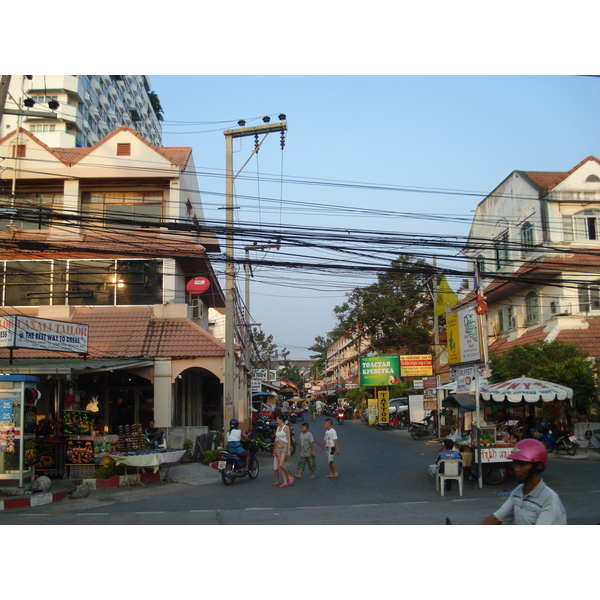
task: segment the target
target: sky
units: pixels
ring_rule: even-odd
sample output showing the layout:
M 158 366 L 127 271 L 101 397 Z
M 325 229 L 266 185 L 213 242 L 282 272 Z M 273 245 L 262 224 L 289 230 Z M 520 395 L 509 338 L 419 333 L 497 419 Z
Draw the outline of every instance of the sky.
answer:
M 163 146 L 192 146 L 207 221 L 224 221 L 225 129 L 238 128 L 237 121 L 244 118 L 247 126 L 259 125 L 266 114 L 274 121 L 284 112 L 288 128 L 282 152 L 279 134 L 271 134 L 254 157 L 254 137 L 234 140 L 234 173 L 244 167 L 235 185 L 236 225 L 243 229 L 250 224 L 266 233 L 257 237 L 259 245 L 276 238 L 281 225 L 318 229 L 362 230 L 377 238 L 385 232 L 467 237 L 473 212 L 480 201 L 514 170 L 567 171 L 589 155 L 600 156 L 598 101 L 600 78 L 580 76 L 398 75 L 313 76 L 153 75 L 149 79 L 164 109 Z M 324 336 L 335 327 L 334 307 L 344 302 L 347 291 L 373 282 L 374 273 L 318 274 L 301 269 L 274 269 L 257 265 L 251 283 L 250 315 L 294 359 L 307 359 L 316 336 Z M 279 251 L 271 250 L 267 256 L 275 260 L 301 260 L 312 255 L 323 261 L 343 261 L 347 258 L 329 249 L 300 249 L 283 244 Z M 438 265 L 467 270 L 465 261 L 444 260 L 444 251 L 438 255 Z M 236 244 L 236 258 L 244 254 L 243 245 L 252 243 L 250 237 Z M 369 248 L 362 248 L 360 261 L 369 265 Z M 244 294 L 244 276 L 240 273 L 238 288 Z M 457 290 L 461 277 L 448 279 Z M 260 260 L 266 253 L 252 253 L 253 259 Z M 378 256 L 371 264 L 386 264 Z M 347 247 L 354 245 L 350 234 Z

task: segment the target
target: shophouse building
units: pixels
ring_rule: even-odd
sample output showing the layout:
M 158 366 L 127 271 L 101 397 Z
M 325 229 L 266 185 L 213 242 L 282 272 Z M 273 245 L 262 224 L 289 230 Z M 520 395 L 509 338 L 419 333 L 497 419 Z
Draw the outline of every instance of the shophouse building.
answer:
M 153 108 L 149 95 L 151 90 L 148 75 L 11 75 L 4 109 L 13 110 L 28 109 L 37 113 L 48 112 L 48 117 L 7 114 L 2 115 L 0 137 L 4 137 L 22 126 L 48 146 L 54 148 L 91 147 L 117 128 L 126 126 L 136 131 L 155 146 L 160 147 L 162 143 L 161 124 Z
M 478 264 L 489 309 L 487 316 L 487 336 L 490 352 L 501 353 L 514 346 L 541 340 L 549 341 L 558 340 L 576 344 L 596 361 L 600 360 L 600 161 L 591 155 L 566 172 L 514 171 L 477 206 L 464 253 L 471 261 L 472 269 Z M 464 302 L 474 300 L 472 291 Z
M 225 344 L 211 332 L 226 303 L 208 252 L 220 252 L 216 236 L 203 229 L 204 218 L 191 148 L 156 146 L 132 129 L 123 125 L 89 148 L 50 147 L 24 128 L 0 138 L 0 155 L 3 159 L 0 180 L 0 310 L 3 316 L 24 315 L 38 319 L 88 325 L 89 341 L 87 355 L 35 349 L 0 348 L 1 372 L 39 376 L 38 416 L 57 422 L 65 408 L 89 410 L 97 432 L 115 433 L 119 425 L 139 423 L 144 427 L 151 418 L 163 427 L 208 425 L 207 415 L 221 408 Z M 191 279 L 206 279 L 209 287 L 200 295 L 187 290 Z M 246 376 L 236 376 L 240 397 L 248 397 Z M 248 419 L 247 406 L 233 407 L 239 420 Z

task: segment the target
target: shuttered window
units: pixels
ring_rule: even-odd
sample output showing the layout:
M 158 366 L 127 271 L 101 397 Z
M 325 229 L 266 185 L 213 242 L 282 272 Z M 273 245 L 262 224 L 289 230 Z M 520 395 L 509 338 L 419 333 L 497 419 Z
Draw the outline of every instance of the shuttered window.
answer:
M 131 144 L 129 143 L 118 143 L 117 146 L 117 156 L 130 156 L 131 154 Z

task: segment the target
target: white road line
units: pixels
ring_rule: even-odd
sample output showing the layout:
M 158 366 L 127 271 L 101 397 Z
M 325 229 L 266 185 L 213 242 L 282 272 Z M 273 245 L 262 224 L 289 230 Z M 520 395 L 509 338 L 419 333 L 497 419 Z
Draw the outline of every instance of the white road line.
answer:
M 189 511 L 189 512 L 194 513 L 200 513 L 215 512 L 216 509 L 194 509 Z
M 352 507 L 364 507 L 375 506 L 379 506 L 379 504 L 377 503 L 372 503 L 370 504 L 361 504 L 349 505 Z
M 111 513 L 79 513 L 75 515 L 78 516 L 106 516 L 110 514 Z
M 246 508 L 243 510 L 250 511 L 260 511 L 267 510 L 269 511 L 274 510 L 274 507 L 259 507 L 257 508 Z
M 428 501 L 416 501 L 414 502 L 404 502 L 400 504 L 405 505 L 423 504 L 427 504 L 430 502 Z
M 460 499 L 455 499 L 451 501 L 454 502 L 464 502 L 477 501 L 480 499 L 476 498 L 472 498 L 470 499 L 464 498 Z
M 133 514 L 142 514 L 140 515 L 147 514 L 163 514 L 167 511 L 145 511 L 141 512 L 136 512 Z

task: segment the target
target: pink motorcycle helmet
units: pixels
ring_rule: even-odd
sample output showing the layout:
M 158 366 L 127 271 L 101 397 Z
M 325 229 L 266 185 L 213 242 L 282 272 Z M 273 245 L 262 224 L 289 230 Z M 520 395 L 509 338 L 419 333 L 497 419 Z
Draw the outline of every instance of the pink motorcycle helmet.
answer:
M 546 449 L 542 443 L 535 439 L 524 439 L 517 443 L 512 452 L 508 457 L 510 459 L 525 462 L 535 463 L 540 462 L 546 468 L 548 455 Z

